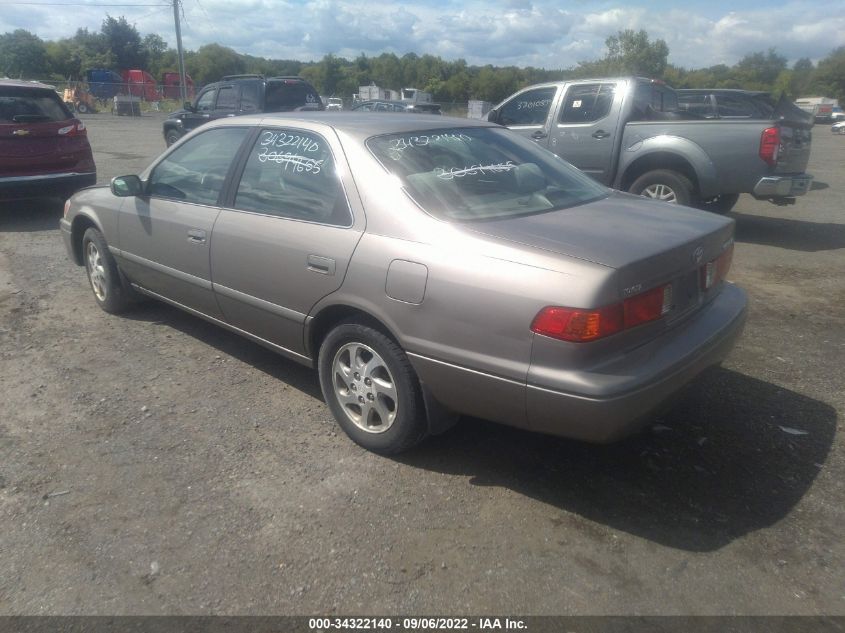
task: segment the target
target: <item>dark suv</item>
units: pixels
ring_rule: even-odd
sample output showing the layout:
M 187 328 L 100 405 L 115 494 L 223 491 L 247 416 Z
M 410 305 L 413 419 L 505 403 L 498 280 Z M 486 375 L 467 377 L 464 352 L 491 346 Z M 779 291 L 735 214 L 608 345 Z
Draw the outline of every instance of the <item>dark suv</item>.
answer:
M 235 75 L 223 77 L 221 81 L 207 85 L 198 94 L 193 104 L 186 102 L 183 109 L 173 113 L 163 123 L 163 134 L 168 147 L 189 132 L 207 122 L 218 118 L 264 112 L 283 112 L 303 110 L 323 110 L 324 106 L 317 92 L 310 83 L 299 77 L 276 77 L 266 78 L 260 75 Z
M 96 183 L 96 170 L 84 123 L 73 116 L 52 87 L 41 83 L 0 79 L 0 200 L 53 196 L 66 198 L 79 189 Z

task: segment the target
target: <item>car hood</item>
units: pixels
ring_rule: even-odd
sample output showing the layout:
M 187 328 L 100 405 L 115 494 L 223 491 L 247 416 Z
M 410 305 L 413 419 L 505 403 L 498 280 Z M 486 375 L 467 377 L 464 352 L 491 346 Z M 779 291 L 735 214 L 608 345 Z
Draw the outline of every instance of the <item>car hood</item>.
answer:
M 731 239 L 734 221 L 722 216 L 681 206 L 652 201 L 625 193 L 614 192 L 606 198 L 574 207 L 546 213 L 465 225 L 464 229 L 474 233 L 604 265 L 612 268 L 621 269 L 641 261 L 665 255 L 665 263 L 673 268 L 683 268 L 689 261 L 690 251 L 701 245 L 704 249 L 702 257 L 714 258 L 721 252 L 725 241 Z M 669 262 L 678 258 L 677 264 Z

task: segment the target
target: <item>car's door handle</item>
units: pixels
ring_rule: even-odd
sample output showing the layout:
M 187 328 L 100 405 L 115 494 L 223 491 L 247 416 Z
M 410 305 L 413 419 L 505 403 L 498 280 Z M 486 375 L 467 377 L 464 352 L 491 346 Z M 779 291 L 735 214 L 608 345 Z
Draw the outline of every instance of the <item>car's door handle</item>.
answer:
M 312 254 L 307 255 L 308 270 L 319 273 L 331 276 L 335 274 L 336 267 L 336 263 L 334 259 L 329 258 Z
M 602 139 L 606 138 L 610 136 L 610 133 L 606 132 L 603 130 L 598 130 L 592 134 L 592 137 L 598 139 Z
M 531 136 L 532 138 L 536 140 L 540 140 L 545 138 L 549 135 L 543 131 L 539 130 L 534 132 Z
M 188 229 L 188 241 L 192 243 L 196 243 L 200 244 L 206 242 L 207 235 L 205 231 L 200 229 Z

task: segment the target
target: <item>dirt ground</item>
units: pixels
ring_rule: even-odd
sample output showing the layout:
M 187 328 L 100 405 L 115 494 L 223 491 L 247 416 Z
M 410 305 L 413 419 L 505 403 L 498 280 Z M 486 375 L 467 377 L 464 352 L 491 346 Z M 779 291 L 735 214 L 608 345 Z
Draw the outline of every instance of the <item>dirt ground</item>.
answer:
M 333 423 L 313 373 L 235 335 L 162 304 L 148 303 L 120 318 L 97 309 L 83 271 L 67 259 L 57 228 L 62 205 L 46 202 L 6 204 L 0 215 L 0 614 L 845 614 L 845 479 L 842 422 L 845 411 L 845 138 L 816 126 L 810 170 L 817 179 L 813 190 L 793 207 L 778 208 L 743 195 L 735 211 L 738 244 L 730 277 L 750 293 L 750 318 L 744 337 L 723 368 L 704 376 L 643 437 L 600 448 L 531 434 L 471 418 L 398 459 L 380 457 L 357 448 Z M 138 171 L 163 149 L 160 115 L 135 119 L 102 114 L 86 116 L 101 180 Z

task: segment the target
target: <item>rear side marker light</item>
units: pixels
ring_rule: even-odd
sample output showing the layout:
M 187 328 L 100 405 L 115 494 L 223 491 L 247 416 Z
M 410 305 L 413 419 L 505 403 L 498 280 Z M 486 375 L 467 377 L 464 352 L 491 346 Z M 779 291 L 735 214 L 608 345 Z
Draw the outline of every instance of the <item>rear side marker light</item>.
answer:
M 593 341 L 660 318 L 668 313 L 672 308 L 672 285 L 667 284 L 627 299 L 624 302 L 592 310 L 552 306 L 547 307 L 540 311 L 532 323 L 531 330 L 535 333 L 566 341 L 579 342 Z

